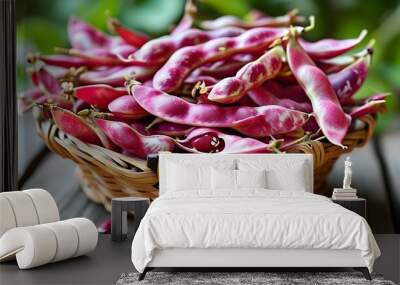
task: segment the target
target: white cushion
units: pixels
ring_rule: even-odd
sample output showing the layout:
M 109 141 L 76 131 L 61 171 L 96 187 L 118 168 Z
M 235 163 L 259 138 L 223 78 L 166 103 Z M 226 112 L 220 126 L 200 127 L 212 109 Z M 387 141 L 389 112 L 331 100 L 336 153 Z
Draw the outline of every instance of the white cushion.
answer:
M 237 186 L 239 189 L 242 188 L 267 188 L 267 172 L 264 168 L 263 170 L 236 170 L 236 176 Z
M 6 232 L 0 239 L 0 261 L 4 261 L 16 257 L 17 262 L 20 269 L 27 269 L 73 257 L 85 254 L 91 251 L 96 247 L 98 240 L 98 235 L 96 227 L 90 220 L 82 218 L 73 219 L 46 224 L 24 227 L 20 227 L 14 228 Z
M 223 190 L 232 191 L 237 189 L 236 174 L 236 170 L 212 168 L 211 174 L 212 180 L 212 184 L 211 188 L 215 191 L 216 190 Z
M 310 172 L 311 171 L 310 166 L 306 161 L 293 161 L 287 160 L 277 161 L 273 164 L 266 164 L 259 160 L 252 161 L 246 160 L 238 160 L 238 170 L 255 170 L 266 169 L 267 173 L 267 188 L 273 190 L 302 191 L 307 191 L 307 189 L 311 189 Z
M 305 192 L 308 186 L 308 175 L 306 175 L 307 171 L 305 163 L 301 163 L 299 164 L 295 164 L 288 168 L 284 170 L 279 169 L 270 169 L 267 173 L 268 188 L 277 190 L 298 191 L 303 191 Z
M 211 178 L 212 174 L 212 169 L 221 169 L 225 170 L 230 169 L 232 170 L 235 169 L 236 163 L 235 161 L 218 161 L 218 163 L 210 165 L 203 165 L 198 163 L 194 163 L 189 160 L 182 160 L 178 161 L 168 161 L 165 166 L 166 171 L 167 169 L 166 184 L 167 192 L 173 191 L 202 190 L 211 190 L 212 188 Z

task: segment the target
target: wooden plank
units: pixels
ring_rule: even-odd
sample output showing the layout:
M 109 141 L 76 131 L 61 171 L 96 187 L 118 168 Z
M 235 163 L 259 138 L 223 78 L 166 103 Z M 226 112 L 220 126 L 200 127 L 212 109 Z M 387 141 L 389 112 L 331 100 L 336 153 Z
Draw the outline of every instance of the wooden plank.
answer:
M 397 233 L 400 233 L 399 228 L 400 230 L 400 142 L 400 132 L 394 132 L 392 133 L 388 133 L 383 136 L 382 141 L 383 156 L 385 160 L 386 165 L 388 169 L 389 182 L 391 186 L 391 204 L 393 212 L 394 220 L 395 225 L 397 225 Z
M 29 163 L 35 156 L 45 146 L 42 140 L 36 132 L 35 123 L 31 112 L 27 112 L 19 115 L 18 118 L 18 176 L 20 177 L 27 167 Z

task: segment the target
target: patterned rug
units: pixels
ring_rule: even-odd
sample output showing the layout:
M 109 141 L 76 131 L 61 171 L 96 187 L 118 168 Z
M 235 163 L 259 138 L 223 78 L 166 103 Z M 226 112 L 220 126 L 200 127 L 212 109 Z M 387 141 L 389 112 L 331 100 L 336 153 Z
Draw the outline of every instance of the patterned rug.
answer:
M 378 275 L 372 275 L 373 281 L 366 280 L 361 273 L 357 272 L 148 272 L 144 280 L 138 281 L 138 273 L 134 273 L 122 274 L 116 285 L 131 285 L 138 284 L 143 285 L 150 284 L 165 285 L 163 284 L 176 285 L 196 284 L 231 285 L 261 284 L 272 285 L 286 285 L 309 284 L 339 285 L 356 284 L 354 285 L 363 284 L 396 285 L 392 281 L 384 280 L 382 276 Z

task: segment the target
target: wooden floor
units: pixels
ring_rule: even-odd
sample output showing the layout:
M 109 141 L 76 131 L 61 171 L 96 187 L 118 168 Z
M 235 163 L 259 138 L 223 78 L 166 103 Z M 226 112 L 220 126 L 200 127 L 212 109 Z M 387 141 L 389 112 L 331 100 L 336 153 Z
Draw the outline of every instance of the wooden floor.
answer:
M 131 261 L 130 255 L 131 239 L 118 243 L 112 242 L 109 235 L 100 235 L 97 248 L 87 256 L 83 256 L 27 270 L 19 270 L 15 262 L 8 262 L 0 265 L 0 285 L 6 285 L 29 284 L 31 285 L 54 284 L 115 284 L 121 274 L 135 271 Z M 400 235 L 376 235 L 375 237 L 382 252 L 382 256 L 376 260 L 374 267 L 374 273 L 382 274 L 385 279 L 394 281 L 397 284 L 400 280 L 400 273 L 398 269 L 400 268 Z M 322 271 L 347 271 L 352 269 L 335 268 L 325 269 L 308 268 L 303 271 L 315 272 Z M 295 271 L 297 270 L 288 268 L 280 271 Z M 271 267 L 268 271 L 275 271 Z

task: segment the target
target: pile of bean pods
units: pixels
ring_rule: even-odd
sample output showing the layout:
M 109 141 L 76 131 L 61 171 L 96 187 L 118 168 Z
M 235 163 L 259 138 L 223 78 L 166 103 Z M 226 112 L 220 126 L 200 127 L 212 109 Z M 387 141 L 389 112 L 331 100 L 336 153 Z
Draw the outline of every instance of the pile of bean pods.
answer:
M 187 1 L 183 18 L 167 35 L 152 39 L 143 34 L 128 28 L 111 18 L 107 21 L 113 35 L 107 34 L 76 18 L 70 18 L 68 32 L 71 48 L 57 48 L 54 55 L 29 55 L 28 59 L 32 66 L 28 71 L 34 86 L 22 95 L 21 106 L 25 110 L 36 104 L 41 105 L 61 131 L 84 142 L 97 145 L 132 156 L 144 159 L 150 154 L 160 151 L 222 153 L 259 153 L 280 152 L 308 140 L 325 140 L 342 147 L 344 138 L 358 117 L 384 111 L 386 94 L 376 94 L 364 99 L 355 99 L 354 96 L 366 79 L 372 55 L 372 43 L 366 44 L 355 52 L 348 52 L 363 42 L 366 30 L 354 39 L 324 39 L 313 42 L 307 41 L 302 37 L 314 27 L 314 19 L 305 20 L 294 11 L 278 17 L 271 17 L 259 11 L 252 11 L 245 20 L 232 16 L 225 16 L 212 20 L 202 21 L 196 18 L 196 8 L 192 1 Z

